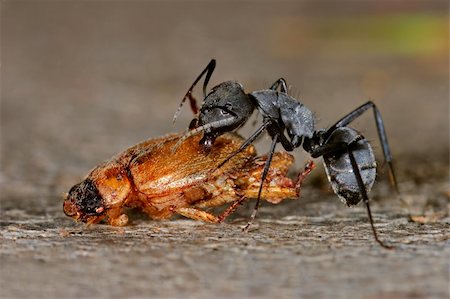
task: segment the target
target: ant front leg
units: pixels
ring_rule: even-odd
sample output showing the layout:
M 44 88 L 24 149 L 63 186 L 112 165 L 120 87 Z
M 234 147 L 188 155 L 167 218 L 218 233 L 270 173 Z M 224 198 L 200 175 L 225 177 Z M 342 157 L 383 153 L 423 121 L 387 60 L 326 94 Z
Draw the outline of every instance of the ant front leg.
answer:
M 181 109 L 186 99 L 189 99 L 191 109 L 196 117 L 197 117 L 198 113 L 198 107 L 195 99 L 192 94 L 193 90 L 193 89 L 198 82 L 205 74 L 206 72 L 206 75 L 203 86 L 203 98 L 207 97 L 206 96 L 206 91 L 207 85 L 215 68 L 216 64 L 216 63 L 215 59 L 212 59 L 206 67 L 196 79 L 191 86 L 183 98 L 177 110 L 174 115 L 173 120 L 173 125 L 181 111 Z M 190 126 L 193 126 L 192 121 Z
M 263 133 L 266 128 L 270 125 L 270 121 L 265 121 L 248 139 L 244 141 L 238 149 L 227 157 L 224 161 L 219 164 L 216 169 L 220 168 L 232 158 L 244 150 L 254 142 L 259 136 L 259 135 Z

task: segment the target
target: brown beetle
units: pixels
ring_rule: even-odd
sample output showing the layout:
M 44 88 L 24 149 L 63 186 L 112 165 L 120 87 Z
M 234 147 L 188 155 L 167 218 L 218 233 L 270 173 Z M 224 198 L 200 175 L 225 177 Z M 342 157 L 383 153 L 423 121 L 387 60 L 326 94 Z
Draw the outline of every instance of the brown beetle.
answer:
M 219 164 L 240 146 L 243 140 L 239 135 L 229 133 L 218 138 L 212 151 L 205 153 L 199 145 L 200 136 L 190 137 L 180 144 L 176 151 L 172 150 L 182 135 L 171 135 L 146 141 L 130 148 L 106 162 L 94 168 L 82 182 L 72 187 L 65 199 L 63 207 L 66 215 L 87 223 L 97 223 L 103 220 L 114 226 L 125 226 L 128 222 L 128 217 L 123 208 L 133 207 L 141 209 L 153 219 L 166 219 L 177 213 L 186 217 L 207 222 L 219 223 L 235 210 L 240 203 L 246 199 L 257 197 L 262 172 L 267 156 L 257 157 L 254 147 L 250 146 L 245 150 L 232 158 L 230 162 L 218 169 Z M 315 166 L 310 161 L 295 182 L 286 176 L 289 166 L 295 161 L 289 153 L 274 153 L 270 169 L 264 185 L 262 199 L 275 204 L 286 198 L 298 198 L 302 180 Z M 232 203 L 219 217 L 201 209 L 210 208 L 226 204 Z

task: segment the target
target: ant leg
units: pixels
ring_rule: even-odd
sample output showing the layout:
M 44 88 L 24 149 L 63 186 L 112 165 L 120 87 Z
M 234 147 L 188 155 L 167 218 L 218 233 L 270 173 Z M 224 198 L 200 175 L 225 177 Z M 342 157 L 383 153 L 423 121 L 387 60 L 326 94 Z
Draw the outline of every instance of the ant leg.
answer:
M 375 239 L 378 244 L 384 248 L 392 249 L 392 247 L 384 244 L 383 242 L 379 240 L 374 224 L 370 207 L 369 202 L 369 198 L 356 160 L 353 153 L 352 149 L 353 145 L 355 145 L 364 137 L 359 136 L 348 144 L 344 142 L 338 142 L 324 145 L 318 148 L 310 153 L 313 158 L 316 158 L 320 156 L 333 154 L 345 151 L 348 153 L 349 157 L 352 167 L 353 172 L 355 176 L 361 196 L 366 206 L 367 211 L 369 220 L 373 233 Z
M 267 128 L 268 133 L 271 138 L 274 138 L 274 136 L 277 136 L 278 140 L 286 151 L 293 151 L 295 147 L 293 144 L 283 133 L 284 129 L 279 126 L 276 122 L 270 122 L 268 127 Z
M 326 131 L 325 136 L 326 140 L 337 128 L 342 127 L 347 125 L 363 114 L 366 111 L 371 108 L 373 108 L 375 120 L 379 137 L 382 147 L 385 160 L 388 165 L 391 184 L 394 186 L 395 191 L 398 197 L 400 194 L 396 178 L 393 165 L 392 157 L 383 120 L 380 112 L 376 106 L 372 101 L 368 101 L 368 102 L 355 109 L 346 115 L 337 122 Z
M 248 139 L 244 141 L 238 149 L 227 157 L 224 161 L 219 164 L 216 169 L 218 169 L 221 167 L 236 155 L 243 151 L 245 149 L 258 138 L 259 135 L 270 125 L 270 121 L 265 121 L 262 126 L 257 129 Z
M 247 224 L 243 229 L 244 232 L 248 232 L 249 228 L 256 216 L 259 206 L 262 189 L 271 163 L 279 135 L 274 135 L 272 139 L 271 147 L 270 148 L 269 155 L 265 163 L 263 171 L 261 178 L 261 183 L 259 189 L 256 203 L 252 214 Z
M 352 166 L 359 188 L 361 194 L 363 198 L 363 200 L 366 206 L 369 220 L 373 233 L 375 240 L 378 244 L 384 248 L 389 249 L 393 249 L 393 247 L 386 245 L 378 238 L 377 233 L 375 228 L 369 203 L 369 198 L 363 181 L 356 160 L 352 151 L 350 145 L 348 145 L 347 150 Z
M 279 135 L 279 141 L 282 145 L 285 150 L 290 152 L 294 150 L 294 146 L 291 141 L 289 141 L 287 137 L 283 134 Z
M 321 146 L 311 151 L 310 152 L 312 158 L 317 158 L 326 155 L 340 152 L 345 151 L 347 150 L 348 144 L 344 142 L 336 142 L 334 143 L 328 143 Z M 354 144 L 363 139 L 364 138 L 360 135 L 354 139 L 351 143 Z
M 271 90 L 275 90 L 279 87 L 280 87 L 280 91 L 284 93 L 287 93 L 288 91 L 286 80 L 283 78 L 279 78 L 275 83 L 274 82 L 270 88 Z
M 175 124 L 175 122 L 181 111 L 181 109 L 186 99 L 189 99 L 190 103 L 191 109 L 196 116 L 198 113 L 198 109 L 197 105 L 196 100 L 192 95 L 192 93 L 193 89 L 198 82 L 203 76 L 206 72 L 206 75 L 203 86 L 203 96 L 205 99 L 206 95 L 206 88 L 212 74 L 215 68 L 216 64 L 216 63 L 215 59 L 212 59 L 206 67 L 196 79 L 187 92 L 183 98 L 177 110 L 174 115 L 173 120 L 173 124 Z

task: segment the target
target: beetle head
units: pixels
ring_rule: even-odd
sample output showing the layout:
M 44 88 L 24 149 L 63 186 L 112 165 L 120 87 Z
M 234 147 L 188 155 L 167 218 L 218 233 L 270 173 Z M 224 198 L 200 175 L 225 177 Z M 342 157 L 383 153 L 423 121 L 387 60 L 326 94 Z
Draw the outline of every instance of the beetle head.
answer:
M 88 178 L 80 183 L 71 188 L 63 204 L 64 213 L 69 216 L 77 220 L 80 220 L 84 222 L 93 223 L 99 222 L 105 215 L 106 210 L 104 205 L 104 201 L 93 181 Z

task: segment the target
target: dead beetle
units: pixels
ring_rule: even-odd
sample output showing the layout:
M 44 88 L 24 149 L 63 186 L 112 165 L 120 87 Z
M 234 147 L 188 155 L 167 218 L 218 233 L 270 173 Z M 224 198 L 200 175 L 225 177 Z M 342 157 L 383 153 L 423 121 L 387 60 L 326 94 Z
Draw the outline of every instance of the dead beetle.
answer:
M 227 133 L 217 138 L 209 155 L 202 151 L 199 141 L 201 137 L 193 136 L 182 141 L 177 152 L 173 154 L 172 149 L 182 135 L 172 135 L 146 141 L 132 147 L 108 161 L 95 167 L 82 182 L 71 188 L 65 199 L 63 208 L 66 215 L 87 223 L 97 223 L 103 220 L 114 226 L 125 226 L 129 221 L 124 209 L 128 207 L 139 208 L 154 219 L 166 219 L 175 214 L 202 221 L 217 223 L 221 222 L 237 208 L 239 204 L 245 200 L 259 196 L 272 203 L 276 204 L 287 198 L 298 198 L 302 180 L 314 167 L 311 161 L 294 182 L 285 175 L 294 160 L 292 156 L 286 153 L 274 153 L 271 166 L 265 176 L 266 185 L 262 193 L 259 185 L 267 156 L 258 157 L 252 145 L 232 156 L 228 164 L 218 168 L 220 162 L 234 153 L 243 141 L 242 137 L 232 133 Z M 202 209 L 225 205 L 230 204 L 223 214 L 216 216 Z

